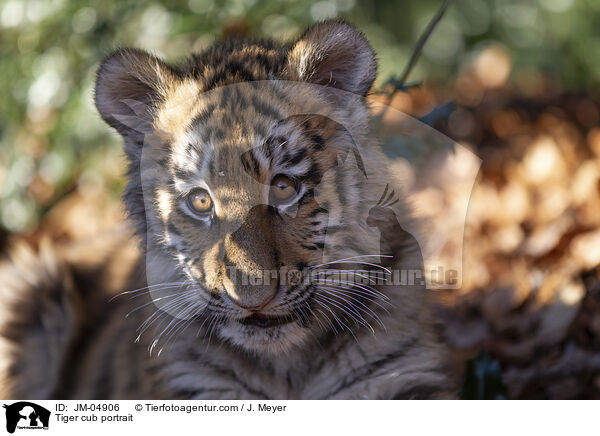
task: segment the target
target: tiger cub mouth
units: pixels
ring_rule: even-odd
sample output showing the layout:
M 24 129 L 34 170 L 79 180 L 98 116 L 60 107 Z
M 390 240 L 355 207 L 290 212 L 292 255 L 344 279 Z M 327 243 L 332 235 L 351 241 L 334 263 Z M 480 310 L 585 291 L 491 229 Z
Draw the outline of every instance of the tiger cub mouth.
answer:
M 297 316 L 291 314 L 283 316 L 271 316 L 258 313 L 253 314 L 239 320 L 240 323 L 244 325 L 257 327 L 262 328 L 269 328 L 276 327 L 290 323 L 296 320 Z

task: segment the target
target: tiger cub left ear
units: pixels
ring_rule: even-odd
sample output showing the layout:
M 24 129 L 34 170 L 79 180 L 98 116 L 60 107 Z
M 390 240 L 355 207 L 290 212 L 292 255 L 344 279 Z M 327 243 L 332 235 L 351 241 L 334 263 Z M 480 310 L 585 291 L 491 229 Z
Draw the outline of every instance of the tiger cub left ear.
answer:
M 294 45 L 288 57 L 288 67 L 292 80 L 308 81 L 315 84 L 337 88 L 364 96 L 370 89 L 375 79 L 377 67 L 374 52 L 363 34 L 347 22 L 340 20 L 329 20 L 310 27 Z

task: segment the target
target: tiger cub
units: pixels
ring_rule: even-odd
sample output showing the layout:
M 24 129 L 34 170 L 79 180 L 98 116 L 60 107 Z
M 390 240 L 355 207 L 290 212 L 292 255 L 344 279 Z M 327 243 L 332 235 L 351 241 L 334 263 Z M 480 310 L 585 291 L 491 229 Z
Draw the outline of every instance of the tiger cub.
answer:
M 375 54 L 363 35 L 347 22 L 332 20 L 312 26 L 293 44 L 232 39 L 219 43 L 175 66 L 138 49 L 121 49 L 106 57 L 98 71 L 94 98 L 101 117 L 123 137 L 129 168 L 124 201 L 136 234 L 116 233 L 58 249 L 44 245 L 36 255 L 21 246 L 1 268 L 2 292 L 0 396 L 25 398 L 322 399 L 379 399 L 452 398 L 455 394 L 444 349 L 437 337 L 423 280 L 402 284 L 388 281 L 394 270 L 423 270 L 423 262 L 417 240 L 406 229 L 411 226 L 410 212 L 382 154 L 370 129 L 366 96 L 376 76 Z

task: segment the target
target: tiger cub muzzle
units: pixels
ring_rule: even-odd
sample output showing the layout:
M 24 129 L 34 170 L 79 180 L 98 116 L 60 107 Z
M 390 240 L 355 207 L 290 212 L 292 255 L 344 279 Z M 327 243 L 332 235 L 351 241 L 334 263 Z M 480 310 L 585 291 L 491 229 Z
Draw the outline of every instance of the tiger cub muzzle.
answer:
M 278 291 L 279 283 L 277 268 L 277 250 L 270 222 L 269 206 L 260 205 L 252 208 L 239 228 L 224 238 L 224 255 L 223 264 L 225 271 L 223 282 L 223 288 L 228 298 L 234 303 L 244 309 L 251 311 L 258 311 L 263 309 L 275 296 Z

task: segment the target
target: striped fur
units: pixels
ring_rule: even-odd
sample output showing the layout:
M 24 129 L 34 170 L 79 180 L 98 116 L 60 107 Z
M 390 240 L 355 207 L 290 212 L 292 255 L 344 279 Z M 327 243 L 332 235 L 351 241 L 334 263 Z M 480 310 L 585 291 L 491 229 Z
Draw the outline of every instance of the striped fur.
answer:
M 385 158 L 371 138 L 364 98 L 375 77 L 374 54 L 362 34 L 342 21 L 327 21 L 310 29 L 292 45 L 278 45 L 272 42 L 233 40 L 220 43 L 178 66 L 170 66 L 143 51 L 128 49 L 115 52 L 100 65 L 95 101 L 103 118 L 123 136 L 130 167 L 124 200 L 143 250 L 124 261 L 122 252 L 132 235 L 120 235 L 104 254 L 95 248 L 96 259 L 86 265 L 80 246 L 59 250 L 47 248 L 37 256 L 26 250 L 4 265 L 1 275 L 13 278 L 0 305 L 10 315 L 0 325 L 5 358 L 0 367 L 0 395 L 5 397 L 104 398 L 204 398 L 209 399 L 284 398 L 452 398 L 453 385 L 447 374 L 444 347 L 438 342 L 423 285 L 358 285 L 347 282 L 323 283 L 330 266 L 376 275 L 384 268 L 359 256 L 377 254 L 383 247 L 395 257 L 387 264 L 398 269 L 414 267 L 415 238 L 407 239 L 392 226 L 376 224 L 381 188 L 390 182 Z M 291 204 L 274 204 L 270 195 L 270 180 L 279 173 L 294 179 L 300 189 Z M 205 189 L 215 204 L 209 215 L 198 216 L 184 199 L 196 189 Z M 401 229 L 413 226 L 408 208 L 401 199 L 388 198 Z M 312 271 L 319 279 L 308 284 L 284 281 L 282 271 Z M 266 270 L 275 272 L 271 282 L 242 282 L 241 275 L 257 277 Z M 42 376 L 32 376 L 43 358 L 47 362 Z M 264 317 L 278 320 L 277 325 L 259 326 Z M 123 289 L 133 290 L 108 302 L 108 298 Z

